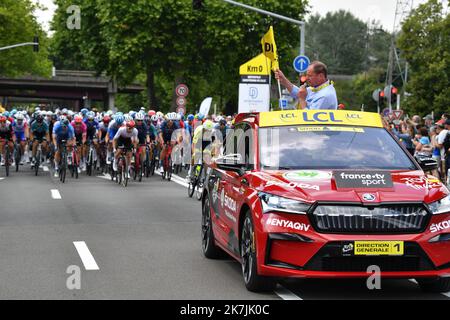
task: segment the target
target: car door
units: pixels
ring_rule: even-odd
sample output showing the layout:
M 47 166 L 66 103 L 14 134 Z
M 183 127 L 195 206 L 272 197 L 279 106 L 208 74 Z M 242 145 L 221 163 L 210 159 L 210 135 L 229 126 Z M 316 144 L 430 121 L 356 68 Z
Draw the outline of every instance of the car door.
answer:
M 239 217 L 240 209 L 244 201 L 244 193 L 247 187 L 245 177 L 241 176 L 236 172 L 232 171 L 227 171 L 223 177 L 221 185 L 222 189 L 221 194 L 221 198 L 222 222 L 224 226 L 224 233 L 226 234 L 228 241 L 228 248 L 237 254 L 239 254 L 239 234 Z M 253 132 L 249 124 L 245 123 L 238 124 L 234 131 L 233 154 L 238 154 L 237 158 L 242 160 L 241 163 L 246 171 L 254 169 L 253 168 Z

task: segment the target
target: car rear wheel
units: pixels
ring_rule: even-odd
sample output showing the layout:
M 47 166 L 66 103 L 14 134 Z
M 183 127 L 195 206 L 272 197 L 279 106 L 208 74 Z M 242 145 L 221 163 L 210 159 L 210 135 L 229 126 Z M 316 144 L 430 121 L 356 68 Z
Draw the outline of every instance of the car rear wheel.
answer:
M 275 279 L 258 275 L 257 270 L 257 264 L 256 245 L 253 222 L 249 210 L 245 215 L 241 231 L 240 245 L 242 265 L 242 271 L 244 280 L 246 287 L 249 291 L 256 292 L 272 291 L 275 289 L 276 283 Z
M 450 292 L 450 278 L 439 278 L 435 279 L 416 279 L 421 289 L 425 292 L 437 293 L 441 293 Z
M 202 238 L 202 250 L 205 257 L 211 259 L 215 259 L 220 258 L 223 254 L 220 248 L 215 245 L 215 241 L 212 226 L 210 206 L 208 197 L 206 197 L 203 207 L 202 212 L 202 228 L 201 232 Z

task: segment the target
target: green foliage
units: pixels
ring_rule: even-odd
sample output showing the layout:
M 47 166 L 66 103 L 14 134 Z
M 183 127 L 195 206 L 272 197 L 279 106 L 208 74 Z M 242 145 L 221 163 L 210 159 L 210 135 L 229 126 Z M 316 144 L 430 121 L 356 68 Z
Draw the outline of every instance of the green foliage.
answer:
M 408 62 L 410 66 L 410 79 L 405 90 L 412 94 L 406 101 L 406 106 L 409 111 L 423 115 L 429 113 L 432 109 L 436 113 L 440 113 L 447 112 L 450 105 L 450 14 L 444 16 L 441 1 L 433 0 L 429 0 L 428 2 L 419 6 L 410 16 L 403 25 L 401 34 L 398 40 L 398 44 L 402 51 L 402 55 Z
M 167 110 L 174 105 L 174 87 L 182 81 L 190 87 L 187 110 L 195 110 L 206 96 L 211 96 L 222 108 L 230 99 L 236 106 L 239 76 L 238 72 L 239 66 L 261 52 L 260 40 L 270 25 L 274 26 L 279 54 L 281 61 L 291 63 L 294 49 L 298 47 L 299 30 L 297 26 L 229 5 L 221 1 L 206 1 L 204 10 L 192 10 L 192 0 L 139 0 L 135 1 L 121 0 L 55 0 L 58 7 L 52 26 L 55 33 L 52 53 L 59 68 L 94 68 L 99 72 L 105 71 L 116 78 L 121 86 L 142 77 L 148 88 L 146 95 L 148 100 L 147 106 L 154 106 Z M 256 0 L 252 0 L 245 3 L 294 18 L 301 19 L 306 12 L 307 0 L 287 1 L 267 0 L 263 2 Z M 81 30 L 70 31 L 66 28 L 67 6 L 74 4 L 81 6 L 82 17 Z
M 37 7 L 28 0 L 2 0 L 0 3 L 0 47 L 29 42 L 33 41 L 34 36 L 38 35 L 40 42 L 39 52 L 33 52 L 33 47 L 29 46 L 21 47 L 0 51 L 0 75 L 5 76 L 35 75 L 50 76 L 51 72 L 51 62 L 47 59 L 48 55 L 48 39 L 45 33 L 33 15 L 33 12 Z

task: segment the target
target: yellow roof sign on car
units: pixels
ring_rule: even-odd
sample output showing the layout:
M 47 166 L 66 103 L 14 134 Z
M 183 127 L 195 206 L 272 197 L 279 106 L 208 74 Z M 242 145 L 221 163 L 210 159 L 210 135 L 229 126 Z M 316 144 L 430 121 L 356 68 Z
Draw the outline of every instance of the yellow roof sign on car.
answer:
M 284 111 L 264 112 L 260 112 L 260 119 L 259 123 L 260 127 L 282 126 L 297 125 L 337 125 L 356 126 L 379 127 L 383 127 L 383 124 L 380 115 L 376 113 L 341 110 L 288 110 Z

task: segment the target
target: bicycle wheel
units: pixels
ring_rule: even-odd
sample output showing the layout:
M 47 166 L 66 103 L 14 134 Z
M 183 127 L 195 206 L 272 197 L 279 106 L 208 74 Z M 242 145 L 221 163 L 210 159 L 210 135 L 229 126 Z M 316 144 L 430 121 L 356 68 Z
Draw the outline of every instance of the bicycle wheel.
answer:
M 123 178 L 122 179 L 122 183 L 123 187 L 127 187 L 129 176 L 128 167 L 126 163 L 126 161 L 124 158 L 124 162 L 122 174 Z
M 88 176 L 92 176 L 93 164 L 93 153 L 92 146 L 89 150 L 87 162 L 86 167 L 86 172 Z
M 35 176 L 38 176 L 40 163 L 41 156 L 41 152 L 39 149 L 36 154 L 35 161 L 34 170 L 35 168 Z
M 20 171 L 19 170 L 20 163 L 21 157 L 21 149 L 19 144 L 16 144 L 15 148 L 14 157 L 15 155 L 15 160 L 16 172 Z
M 171 156 L 170 155 L 168 161 L 167 176 L 167 180 L 170 181 L 171 181 L 172 174 L 173 168 L 173 164 Z
M 198 178 L 199 177 L 195 176 L 194 177 L 190 179 L 188 186 L 188 195 L 191 199 L 192 198 L 196 188 L 198 182 Z
M 139 155 L 140 159 L 140 163 L 138 173 L 138 181 L 141 182 L 142 182 L 142 178 L 144 173 L 144 163 L 143 159 L 141 155 Z
M 10 160 L 10 153 L 9 146 L 6 146 L 5 159 L 5 169 L 6 175 L 8 178 L 9 174 Z

